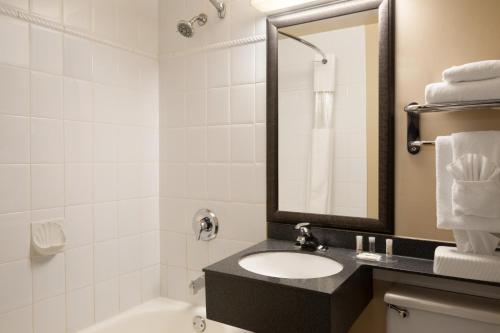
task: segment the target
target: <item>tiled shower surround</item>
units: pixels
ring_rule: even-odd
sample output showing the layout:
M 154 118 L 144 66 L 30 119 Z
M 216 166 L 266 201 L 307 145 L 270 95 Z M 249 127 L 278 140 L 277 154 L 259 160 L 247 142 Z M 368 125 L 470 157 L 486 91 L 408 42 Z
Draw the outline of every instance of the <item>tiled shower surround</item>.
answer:
M 0 0 L 0 5 L 8 5 L 48 20 L 71 31 L 67 33 L 0 14 L 0 296 L 0 333 L 53 333 L 74 332 L 158 296 L 203 303 L 204 292 L 192 297 L 188 288 L 189 281 L 200 275 L 202 267 L 265 238 L 265 42 L 235 47 L 210 48 L 215 44 L 265 34 L 265 21 L 249 4 L 249 0 L 227 1 L 227 17 L 221 21 L 208 0 Z M 64 251 L 51 258 L 31 258 L 30 253 L 30 223 L 49 220 L 63 222 L 67 235 L 67 245 Z M 211 242 L 195 242 L 191 226 L 192 215 L 200 208 L 209 208 L 219 216 L 221 233 Z M 193 39 L 182 38 L 175 30 L 176 21 L 189 18 L 204 11 L 210 19 L 206 26 L 197 28 Z
M 0 15 L 0 333 L 59 333 L 75 331 L 160 295 L 160 275 L 158 201 L 158 119 L 158 115 L 157 1 L 59 0 L 5 1 L 1 4 L 8 4 L 59 23 L 97 39 L 106 40 L 124 47 L 111 47 L 96 41 Z M 50 258 L 30 258 L 30 221 L 61 220 L 66 228 L 67 245 L 64 251 Z
M 208 0 L 160 1 L 160 208 L 162 295 L 172 298 L 202 303 L 204 299 L 204 291 L 193 297 L 187 287 L 190 281 L 201 275 L 201 269 L 206 266 L 265 238 L 265 67 L 265 41 L 244 46 L 224 47 L 200 52 L 199 47 L 207 49 L 215 44 L 265 34 L 265 18 L 250 6 L 250 0 L 226 1 L 228 7 L 226 18 L 221 20 Z M 196 211 L 201 208 L 209 208 L 219 217 L 220 227 L 217 238 L 209 242 L 199 242 L 194 239 L 191 222 Z M 188 19 L 202 12 L 208 14 L 208 23 L 202 27 L 196 27 L 194 37 L 189 39 L 183 37 L 174 30 L 179 19 Z

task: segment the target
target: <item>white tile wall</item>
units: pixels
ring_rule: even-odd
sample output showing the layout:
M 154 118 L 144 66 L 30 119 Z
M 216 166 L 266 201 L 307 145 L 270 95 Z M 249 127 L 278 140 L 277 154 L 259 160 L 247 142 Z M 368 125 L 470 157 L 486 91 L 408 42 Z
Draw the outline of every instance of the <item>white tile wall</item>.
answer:
M 44 300 L 34 304 L 33 309 L 33 327 L 35 327 L 35 333 L 64 333 L 66 330 L 66 301 L 64 295 L 60 295 L 55 297 Z
M 208 6 L 209 22 L 202 28 L 197 29 L 195 36 L 189 42 L 171 31 L 177 20 L 203 10 L 208 2 L 186 1 L 161 3 L 160 68 L 160 195 L 160 234 L 162 295 L 195 303 L 203 303 L 204 293 L 191 297 L 188 288 L 189 281 L 201 275 L 201 270 L 204 266 L 245 248 L 265 238 L 265 43 L 195 53 L 189 56 L 172 57 L 170 53 L 211 43 L 263 34 L 262 25 L 263 17 L 252 8 L 249 0 L 235 0 L 228 2 L 228 14 L 225 20 L 219 20 L 214 9 Z M 191 219 L 199 208 L 209 208 L 219 216 L 220 232 L 218 238 L 209 242 L 197 242 L 191 229 Z
M 64 163 L 64 142 L 63 121 L 57 119 L 37 118 L 31 117 L 31 163 L 43 164 L 44 163 Z
M 230 162 L 230 126 L 210 126 L 207 130 L 208 161 L 213 162 Z
M 17 164 L 28 163 L 29 159 L 30 146 L 29 123 L 28 119 L 25 117 L 21 117 L 4 115 L 0 115 L 0 162 L 5 163 L 10 163 Z
M 47 74 L 39 72 L 31 72 L 31 97 L 30 101 L 31 109 L 31 116 L 58 119 L 62 119 L 62 98 L 63 94 L 62 77 Z
M 161 40 L 161 66 L 154 60 L 136 54 L 44 28 L 0 15 L 0 134 L 0 271 L 0 280 L 9 282 L 9 288 L 0 289 L 0 332 L 73 332 L 159 295 L 201 303 L 204 295 L 188 296 L 188 281 L 200 275 L 202 267 L 265 238 L 264 174 L 265 114 L 265 55 L 263 43 L 194 54 L 188 57 L 170 58 L 166 53 L 263 33 L 263 18 L 249 6 L 249 0 L 228 2 L 228 18 L 220 21 L 210 4 L 200 1 L 161 2 L 157 11 L 158 0 L 138 1 L 44 0 L 0 0 L 81 31 L 148 54 L 156 54 Z M 29 260 L 29 221 L 62 220 L 66 229 L 68 244 L 64 252 L 48 260 L 41 258 Z M 203 207 L 214 209 L 221 219 L 221 234 L 211 243 L 195 242 L 190 221 L 195 211 Z M 189 41 L 178 35 L 172 27 L 178 19 L 206 10 L 210 22 Z M 158 36 L 158 12 L 161 16 L 161 36 Z M 161 111 L 158 119 L 158 93 L 160 89 Z M 5 231 L 10 237 L 2 240 Z
M 66 263 L 66 289 L 71 291 L 91 285 L 93 281 L 93 248 L 90 246 L 79 247 L 68 250 L 65 255 Z
M 0 164 L 0 183 L 3 184 L 0 188 L 0 214 L 18 212 L 24 212 L 30 210 L 30 169 L 28 164 Z
M 90 31 L 91 27 L 91 15 L 92 11 L 91 4 L 91 0 L 64 0 L 64 24 L 72 27 L 80 29 L 86 31 Z
M 30 0 L 30 10 L 35 13 L 39 15 L 56 21 L 60 21 L 62 16 L 62 4 L 63 0 Z
M 29 26 L 28 24 L 6 16 L 0 16 L 0 44 L 2 48 L 0 52 L 0 62 L 13 65 L 25 67 L 29 65 Z
M 5 332 L 31 333 L 33 329 L 33 321 L 32 319 L 33 315 L 32 308 L 33 307 L 29 306 L 0 315 L 0 331 Z
M 28 257 L 30 249 L 29 227 L 30 217 L 29 212 L 22 212 L 24 213 L 4 214 L 0 215 L 0 262 L 4 263 L 7 262 L 19 260 Z
M 63 68 L 63 35 L 59 32 L 32 25 L 30 32 L 30 51 L 31 67 L 36 70 L 54 74 L 62 74 Z M 34 3 L 40 3 L 43 1 L 37 0 Z
M 93 287 L 91 286 L 84 288 L 75 290 L 67 293 L 66 298 L 66 320 L 67 330 L 71 332 L 77 331 L 90 325 L 94 322 L 94 298 Z
M 120 311 L 124 311 L 141 303 L 141 272 L 132 272 L 134 273 L 126 274 L 120 276 L 119 283 L 120 288 L 119 301 L 119 305 Z
M 3 313 L 11 311 L 24 306 L 30 305 L 33 300 L 32 274 L 31 267 L 29 260 L 23 260 L 2 264 L 0 266 L 0 279 L 2 283 L 0 286 L 0 294 L 3 296 L 0 299 L 0 312 Z
M 48 298 L 63 294 L 66 290 L 65 275 L 65 254 L 61 253 L 49 259 L 41 257 L 33 258 L 31 263 L 33 275 L 33 293 L 34 301 L 39 301 Z
M 124 309 L 160 295 L 160 270 L 158 185 L 159 181 L 158 124 L 158 62 L 155 58 L 158 47 L 158 0 L 138 1 L 48 0 L 0 0 L 6 3 L 116 44 L 153 55 L 151 58 L 117 48 L 105 47 L 100 43 L 0 15 L 0 185 L 0 327 L 0 332 L 18 333 L 63 333 L 72 332 L 109 317 Z M 68 242 L 66 250 L 50 258 L 30 257 L 30 221 L 60 220 L 65 227 Z M 122 234 L 120 223 L 134 226 Z
M 20 8 L 21 9 L 27 10 L 29 7 L 29 0 L 3 0 L 2 2 L 8 5 L 9 5 Z
M 29 85 L 29 70 L 7 66 L 0 65 L 0 75 L 3 79 L 0 82 L 0 113 L 4 114 L 19 115 L 27 116 L 29 113 L 29 96 L 30 92 Z
M 100 321 L 108 318 L 119 313 L 119 284 L 118 279 L 113 279 L 104 282 L 96 283 L 95 290 L 95 320 Z

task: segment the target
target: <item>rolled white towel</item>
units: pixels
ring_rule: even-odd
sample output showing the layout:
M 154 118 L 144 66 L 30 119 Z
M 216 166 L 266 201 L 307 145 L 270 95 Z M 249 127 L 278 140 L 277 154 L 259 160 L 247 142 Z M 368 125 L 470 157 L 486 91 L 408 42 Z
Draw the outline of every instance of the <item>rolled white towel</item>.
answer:
M 452 83 L 457 82 L 472 81 L 485 80 L 500 77 L 500 60 L 487 60 L 483 61 L 479 61 L 451 67 L 443 71 L 442 76 L 443 80 Z
M 500 180 L 500 170 L 494 162 L 481 154 L 469 154 L 463 155 L 447 166 L 447 171 L 453 176 L 454 180 L 452 187 L 452 203 L 453 215 L 457 216 L 461 216 L 465 215 L 496 219 L 500 218 Z
M 425 88 L 425 98 L 427 103 L 436 104 L 440 103 L 463 102 L 468 101 L 487 100 L 500 99 L 500 78 L 496 78 L 494 79 L 453 83 L 445 82 L 441 82 L 428 84 Z

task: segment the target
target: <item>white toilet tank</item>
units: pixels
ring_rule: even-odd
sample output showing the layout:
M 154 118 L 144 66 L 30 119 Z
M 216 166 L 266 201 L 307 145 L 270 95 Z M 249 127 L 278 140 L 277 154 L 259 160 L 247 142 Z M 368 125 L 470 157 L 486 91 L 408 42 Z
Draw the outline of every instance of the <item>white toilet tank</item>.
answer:
M 397 285 L 385 294 L 384 300 L 388 304 L 387 315 L 387 333 L 500 333 L 500 300 L 467 295 L 432 289 L 403 285 Z

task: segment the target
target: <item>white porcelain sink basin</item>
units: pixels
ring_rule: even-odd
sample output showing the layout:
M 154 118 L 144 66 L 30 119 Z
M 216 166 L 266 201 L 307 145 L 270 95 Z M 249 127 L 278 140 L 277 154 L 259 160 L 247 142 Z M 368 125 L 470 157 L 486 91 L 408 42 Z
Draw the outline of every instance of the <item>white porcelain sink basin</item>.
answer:
M 317 278 L 334 275 L 342 271 L 343 267 L 341 264 L 332 259 L 311 254 L 294 252 L 276 252 L 265 252 L 253 254 L 244 257 L 239 260 L 239 265 L 243 268 L 251 272 L 262 275 L 273 277 L 293 279 L 304 279 Z

